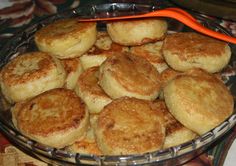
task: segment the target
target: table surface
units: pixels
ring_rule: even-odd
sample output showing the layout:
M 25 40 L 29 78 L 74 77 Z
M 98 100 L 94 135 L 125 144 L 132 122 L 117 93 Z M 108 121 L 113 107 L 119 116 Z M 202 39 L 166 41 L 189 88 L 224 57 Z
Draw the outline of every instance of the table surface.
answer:
M 5 0 L 0 3 L 0 18 L 4 18 L 11 17 L 10 23 L 7 19 L 7 23 L 0 20 L 0 48 L 6 42 L 8 38 L 12 36 L 16 31 L 31 22 L 36 21 L 43 16 L 56 13 L 56 12 L 70 8 L 74 8 L 80 5 L 84 5 L 90 3 L 115 2 L 111 0 L 93 0 L 89 1 L 83 0 L 53 0 L 49 1 L 45 0 L 22 0 L 18 2 L 27 3 L 27 9 L 21 8 L 18 5 L 17 9 L 10 0 Z M 236 155 L 236 141 L 233 140 L 236 136 L 236 127 L 234 127 L 227 135 L 222 138 L 207 151 L 200 156 L 190 162 L 186 163 L 185 166 L 208 166 L 206 165 L 213 166 L 235 166 L 236 160 L 235 153 Z M 14 146 L 0 133 L 0 166 L 25 165 L 46 166 L 47 164 L 32 158 L 19 150 Z M 211 16 L 207 16 L 213 19 L 232 32 L 236 37 L 236 22 L 228 20 L 224 20 L 220 18 L 216 18 Z M 174 6 L 171 2 L 166 0 L 164 3 L 167 3 Z M 146 1 L 149 2 L 155 2 L 157 1 L 151 0 Z M 142 2 L 141 0 L 137 0 L 134 2 Z M 12 8 L 17 10 L 15 10 L 8 10 Z M 125 0 L 119 0 L 124 2 Z M 132 0 L 127 0 L 129 2 Z

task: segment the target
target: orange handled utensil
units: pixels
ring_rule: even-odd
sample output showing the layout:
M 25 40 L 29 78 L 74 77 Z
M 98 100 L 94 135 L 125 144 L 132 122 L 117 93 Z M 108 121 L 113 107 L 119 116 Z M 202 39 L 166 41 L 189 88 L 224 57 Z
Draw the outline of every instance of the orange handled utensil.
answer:
M 196 20 L 192 15 L 185 11 L 179 8 L 167 8 L 165 9 L 159 10 L 143 14 L 134 15 L 122 16 L 114 17 L 94 18 L 81 18 L 78 20 L 82 22 L 95 21 L 110 21 L 119 20 L 130 19 L 141 18 L 160 17 L 166 17 L 175 19 L 179 21 L 193 29 L 199 32 L 217 39 L 236 44 L 236 38 L 234 37 L 229 36 L 225 34 L 209 29 L 205 27 Z

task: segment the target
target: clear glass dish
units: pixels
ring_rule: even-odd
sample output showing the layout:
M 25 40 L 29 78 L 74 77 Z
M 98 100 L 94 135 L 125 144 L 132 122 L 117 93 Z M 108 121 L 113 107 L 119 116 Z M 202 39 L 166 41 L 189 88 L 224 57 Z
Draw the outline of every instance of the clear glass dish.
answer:
M 210 145 L 228 132 L 236 123 L 236 110 L 234 107 L 234 113 L 226 120 L 221 124 L 205 134 L 200 136 L 193 140 L 177 146 L 153 152 L 137 155 L 109 156 L 99 156 L 87 154 L 72 153 L 64 150 L 46 146 L 30 139 L 21 134 L 20 132 L 15 129 L 11 121 L 11 115 L 9 111 L 9 106 L 0 96 L 0 129 L 8 138 L 11 141 L 19 148 L 34 157 L 39 158 L 46 162 L 53 164 L 66 165 L 78 165 L 82 164 L 95 165 L 137 165 L 141 164 L 154 165 L 179 165 L 191 159 L 206 150 Z M 26 28 L 11 39 L 0 51 L 0 67 L 4 66 L 10 59 L 22 53 L 37 50 L 33 40 L 34 36 L 34 33 L 42 27 L 58 19 L 73 17 L 96 17 L 99 15 L 108 16 L 106 17 L 117 15 L 142 13 L 156 9 L 164 8 L 167 6 L 155 6 L 140 4 L 111 3 L 111 4 L 94 5 L 87 7 L 82 7 L 54 15 L 40 21 Z M 232 52 L 232 57 L 230 63 L 221 74 L 222 74 L 225 83 L 229 88 L 234 96 L 236 96 L 236 72 L 234 67 L 236 66 L 236 45 L 230 45 Z M 229 32 L 219 25 L 199 15 L 195 14 L 193 15 L 207 27 L 226 34 L 231 35 Z M 169 31 L 192 31 L 192 30 L 175 20 L 168 19 Z M 101 29 L 105 28 L 104 22 L 98 23 L 98 28 Z

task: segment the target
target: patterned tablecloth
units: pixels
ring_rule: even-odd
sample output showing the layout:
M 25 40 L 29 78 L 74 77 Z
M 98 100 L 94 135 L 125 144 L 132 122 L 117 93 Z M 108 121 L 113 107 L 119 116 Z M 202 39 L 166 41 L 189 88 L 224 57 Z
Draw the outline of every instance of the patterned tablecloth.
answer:
M 91 1 L 67 0 L 1 0 L 0 3 L 0 49 L 6 40 L 19 30 L 31 22 L 36 21 L 46 15 L 57 13 L 59 11 L 71 8 L 74 8 L 80 5 L 84 5 L 86 3 L 92 3 L 109 2 L 102 0 Z M 225 136 L 218 141 L 207 151 L 200 156 L 185 164 L 185 166 L 222 166 L 225 158 L 230 147 L 233 141 L 236 136 L 236 126 Z M 46 166 L 47 164 L 41 161 L 35 159 L 20 151 L 17 147 L 13 145 L 0 133 L 0 166 Z M 236 36 L 236 23 L 232 21 L 227 20 L 221 20 L 223 19 L 207 16 L 210 18 L 215 20 L 223 26 L 229 30 Z M 171 2 L 166 1 L 167 4 Z

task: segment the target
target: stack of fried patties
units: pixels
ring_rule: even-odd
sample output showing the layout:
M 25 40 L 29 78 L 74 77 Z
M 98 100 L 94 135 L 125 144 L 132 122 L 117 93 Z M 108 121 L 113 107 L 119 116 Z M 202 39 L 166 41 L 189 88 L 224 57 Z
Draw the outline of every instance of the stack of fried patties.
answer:
M 220 77 L 219 72 L 228 64 L 231 54 L 230 47 L 225 43 L 194 32 L 167 33 L 167 21 L 159 19 L 150 19 L 108 22 L 106 31 L 98 31 L 95 22 L 81 23 L 75 18 L 55 21 L 39 30 L 35 35 L 35 42 L 39 51 L 29 52 L 14 58 L 2 68 L 0 81 L 2 92 L 7 100 L 12 103 L 12 121 L 16 128 L 25 135 L 43 144 L 58 148 L 65 148 L 69 151 L 83 153 L 101 155 L 114 155 L 139 154 L 150 152 L 177 145 L 193 139 L 198 135 L 203 134 L 217 126 L 232 114 L 234 105 L 232 96 Z

